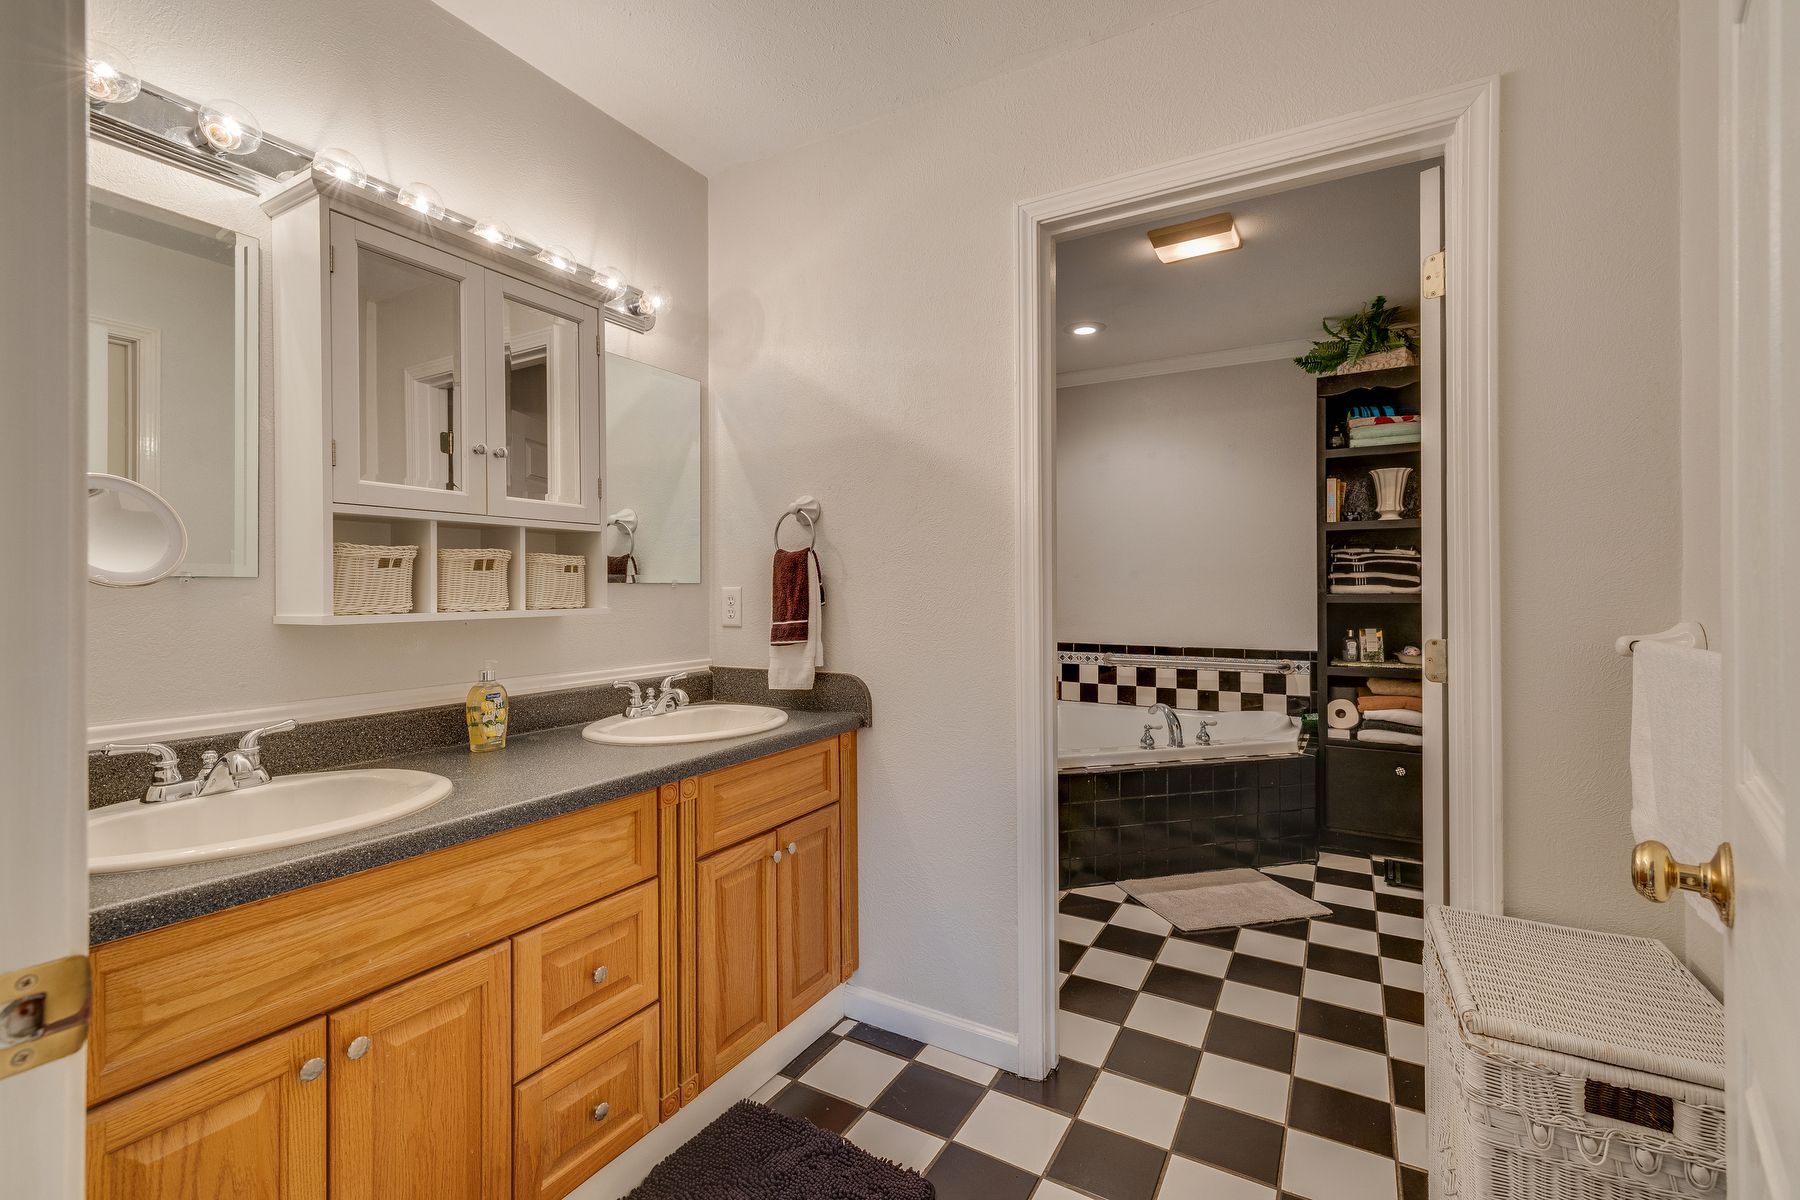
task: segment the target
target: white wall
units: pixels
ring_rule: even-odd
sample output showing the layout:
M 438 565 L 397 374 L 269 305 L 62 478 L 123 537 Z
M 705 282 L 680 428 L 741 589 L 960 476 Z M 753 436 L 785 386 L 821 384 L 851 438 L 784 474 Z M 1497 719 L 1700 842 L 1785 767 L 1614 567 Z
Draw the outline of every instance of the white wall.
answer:
M 1057 391 L 1057 514 L 1056 636 L 1059 641 L 1311 650 L 1317 641 L 1315 393 L 1312 379 L 1287 360 L 1064 388 Z
M 213 0 L 92 0 L 94 35 L 131 56 L 147 79 L 194 98 L 234 97 L 278 134 L 309 146 L 345 146 L 381 178 L 430 181 L 461 212 L 499 215 L 523 236 L 568 244 L 584 262 L 618 264 L 632 280 L 669 287 L 677 303 L 648 336 L 608 329 L 609 349 L 705 381 L 707 368 L 707 184 L 696 173 L 423 0 L 321 0 L 301 5 Z M 484 658 L 496 658 L 505 677 L 705 658 L 705 599 L 698 588 L 614 589 L 611 615 L 370 629 L 273 626 L 272 439 L 271 288 L 264 286 L 261 577 L 244 580 L 205 579 L 128 591 L 89 588 L 89 715 L 92 722 L 218 712 L 305 698 L 424 687 L 470 680 Z M 94 183 L 259 237 L 269 280 L 267 224 L 248 197 L 106 146 L 93 150 Z
M 715 583 L 747 585 L 744 629 L 714 631 L 716 659 L 746 666 L 766 661 L 768 529 L 780 505 L 807 491 L 823 500 L 829 665 L 864 676 L 881 710 L 862 751 L 863 986 L 1004 1030 L 1016 1029 L 1014 588 L 1015 204 L 1028 198 L 1492 74 L 1501 75 L 1498 372 L 1507 906 L 1521 915 L 1665 935 L 1680 943 L 1679 914 L 1639 900 L 1628 884 L 1628 664 L 1610 651 L 1618 633 L 1665 624 L 1680 595 L 1676 134 L 1676 44 L 1674 0 L 1523 0 L 1502 6 L 1475 0 L 1222 0 L 714 178 L 711 193 L 712 381 L 716 492 L 709 507 Z

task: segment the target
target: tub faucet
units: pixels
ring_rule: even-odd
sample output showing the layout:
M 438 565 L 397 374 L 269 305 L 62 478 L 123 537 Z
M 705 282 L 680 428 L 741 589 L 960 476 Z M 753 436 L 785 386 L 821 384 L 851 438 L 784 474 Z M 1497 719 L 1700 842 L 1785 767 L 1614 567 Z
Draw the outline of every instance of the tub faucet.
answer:
M 1148 714 L 1154 716 L 1160 712 L 1164 718 L 1167 726 L 1170 748 L 1180 748 L 1184 747 L 1184 738 L 1180 719 L 1171 706 L 1160 702 L 1149 707 Z
M 1200 746 L 1209 746 L 1213 744 L 1209 730 L 1219 723 L 1215 720 L 1201 720 L 1198 725 L 1197 731 L 1195 735 L 1195 745 Z

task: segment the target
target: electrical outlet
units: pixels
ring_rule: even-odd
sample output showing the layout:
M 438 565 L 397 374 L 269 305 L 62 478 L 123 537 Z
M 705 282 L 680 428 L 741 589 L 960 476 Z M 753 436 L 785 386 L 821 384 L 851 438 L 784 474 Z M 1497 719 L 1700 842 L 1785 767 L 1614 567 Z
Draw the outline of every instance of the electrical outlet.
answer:
M 722 627 L 742 628 L 742 586 L 726 586 L 721 588 L 722 600 L 721 621 Z

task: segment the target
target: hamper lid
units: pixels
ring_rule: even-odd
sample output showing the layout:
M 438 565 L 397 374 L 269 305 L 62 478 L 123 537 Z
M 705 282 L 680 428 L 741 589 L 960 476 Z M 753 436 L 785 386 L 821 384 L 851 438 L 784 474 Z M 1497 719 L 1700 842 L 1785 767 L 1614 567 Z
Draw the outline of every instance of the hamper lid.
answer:
M 1468 1033 L 1722 1089 L 1725 1085 L 1725 1045 L 1722 1004 L 1658 941 L 1435 906 L 1428 913 L 1429 930 L 1459 1023 Z

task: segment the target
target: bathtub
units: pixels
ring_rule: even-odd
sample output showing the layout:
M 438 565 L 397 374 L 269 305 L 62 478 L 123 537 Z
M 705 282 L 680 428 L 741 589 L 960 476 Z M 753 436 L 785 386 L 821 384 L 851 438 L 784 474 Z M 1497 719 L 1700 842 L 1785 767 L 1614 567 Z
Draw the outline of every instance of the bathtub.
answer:
M 1255 756 L 1298 753 L 1299 721 L 1283 713 L 1268 711 L 1217 712 L 1178 711 L 1187 745 L 1181 749 L 1169 747 L 1163 715 L 1152 716 L 1146 707 L 1057 701 L 1058 770 L 1076 770 L 1165 763 L 1199 762 Z M 1212 745 L 1194 745 L 1201 720 L 1219 722 L 1209 730 Z M 1156 749 L 1146 750 L 1140 745 L 1145 724 L 1156 725 Z

